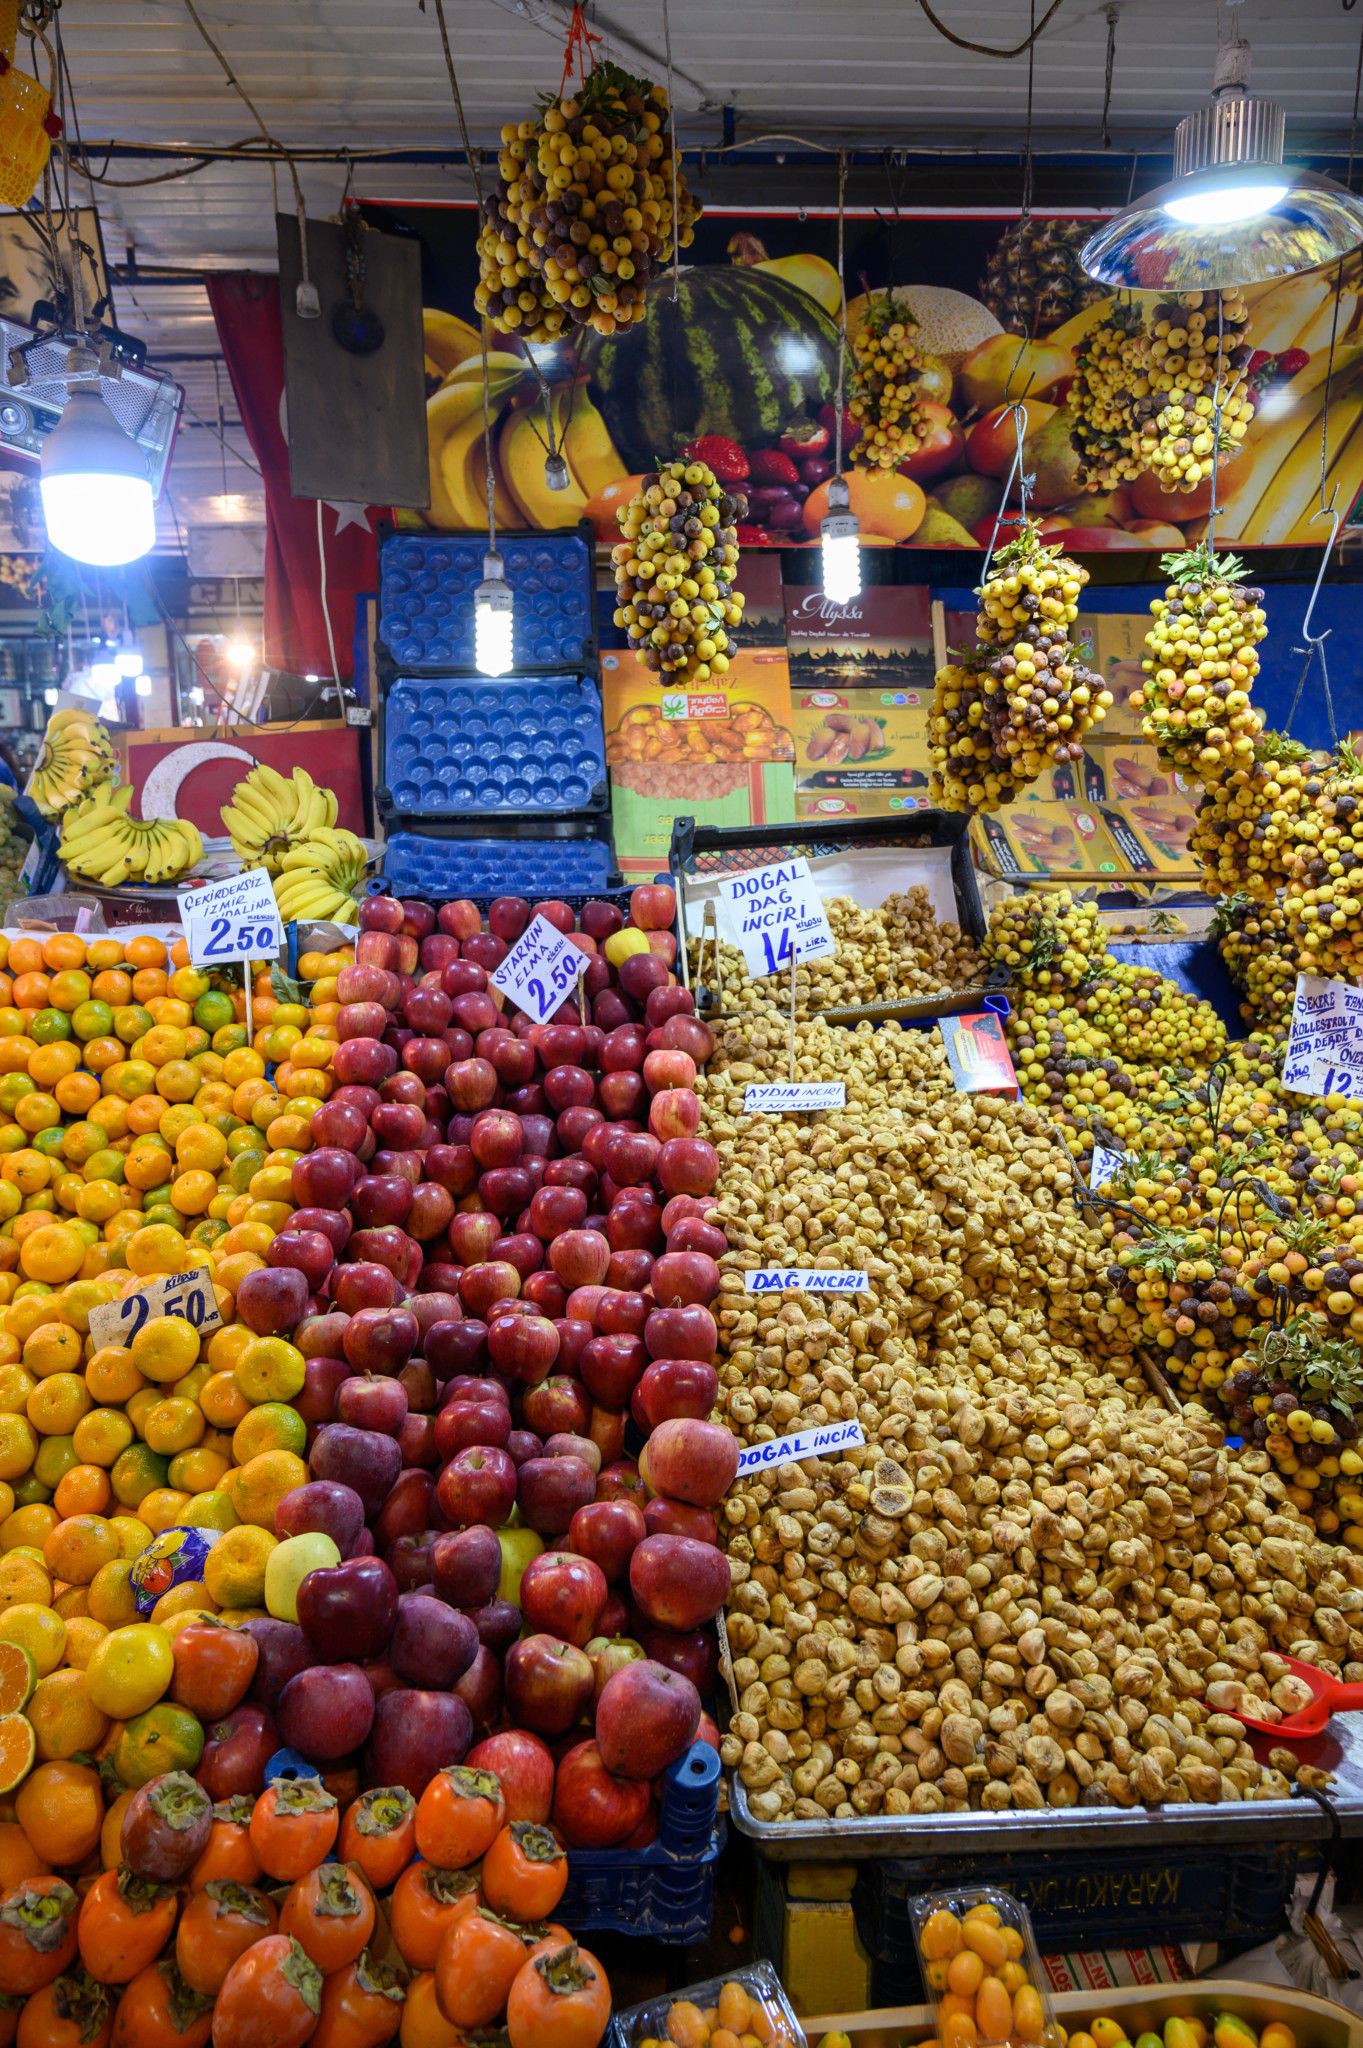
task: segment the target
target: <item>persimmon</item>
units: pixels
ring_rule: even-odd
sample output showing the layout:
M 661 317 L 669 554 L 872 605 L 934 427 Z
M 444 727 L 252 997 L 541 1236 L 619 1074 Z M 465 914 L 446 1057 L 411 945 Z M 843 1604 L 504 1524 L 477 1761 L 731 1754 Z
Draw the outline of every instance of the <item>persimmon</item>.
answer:
M 476 1873 L 444 1871 L 424 1862 L 414 1862 L 400 1875 L 389 1902 L 389 1917 L 392 1936 L 405 1963 L 415 1971 L 434 1971 L 442 1937 L 449 1927 L 482 1904 Z
M 490 2027 L 501 2017 L 512 1985 L 526 1962 L 526 1945 L 519 1930 L 482 1907 L 461 1917 L 441 1938 L 435 1966 L 437 2002 L 444 2016 L 455 2025 L 466 2028 Z
M 122 1858 L 139 1877 L 154 1883 L 176 1884 L 186 1876 L 206 1847 L 212 1826 L 212 1801 L 202 1786 L 185 1771 L 170 1771 L 139 1787 L 125 1812 L 120 1832 Z
M 343 1812 L 337 1851 L 342 1862 L 358 1866 L 376 1892 L 389 1889 L 412 1860 L 416 1849 L 416 1801 L 406 1787 L 394 1786 L 366 1790 Z
M 187 1986 L 174 1960 L 163 1958 L 133 1979 L 119 1999 L 110 2048 L 207 2048 L 213 2030 L 213 2000 Z
M 491 1910 L 511 1920 L 529 1922 L 546 1920 L 560 1902 L 568 1881 L 568 1857 L 562 1845 L 549 1827 L 529 1822 L 513 1822 L 501 1830 L 483 1857 L 481 1880 L 484 1899 Z
M 400 2025 L 399 2048 L 465 2048 L 465 2035 L 444 2018 L 436 2000 L 434 1972 L 426 1971 L 415 1976 L 408 1985 Z
M 64 1973 L 27 1999 L 19 2016 L 16 2039 L 19 2048 L 107 2048 L 114 2024 L 114 2002 L 106 1985 L 93 1979 L 84 1969 Z
M 78 1900 L 73 1888 L 61 1877 L 26 1879 L 0 1898 L 0 1992 L 12 1995 L 30 1994 L 55 1980 L 73 1963 L 77 1952 Z
M 264 1872 L 277 1880 L 292 1882 L 320 1864 L 331 1849 L 338 1833 L 339 1817 L 336 1798 L 324 1789 L 319 1778 L 281 1779 L 264 1790 L 256 1800 L 249 1827 L 250 1841 Z
M 76 1934 L 82 1961 L 92 1977 L 103 1983 L 125 1984 L 156 1960 L 174 1928 L 177 1908 L 177 1890 L 139 1877 L 126 1863 L 101 1874 L 81 1901 Z
M 365 1885 L 357 1882 L 341 1864 L 329 1863 L 300 1877 L 287 1896 L 280 1917 L 280 1933 L 292 1936 L 326 1977 L 355 1961 L 367 1945 L 375 1923 L 375 1901 Z
M 207 1846 L 189 1873 L 188 1883 L 191 1891 L 201 1891 L 209 1881 L 223 1881 L 253 1886 L 263 1872 L 250 1840 L 249 1825 L 255 1801 L 247 1795 L 238 1794 L 215 1804 Z
M 174 1672 L 168 1697 L 175 1703 L 191 1710 L 205 1723 L 219 1719 L 242 1701 L 250 1685 L 259 1659 L 259 1648 L 254 1638 L 243 1629 L 230 1627 L 209 1618 L 180 1629 L 173 1641 Z
M 231 1966 L 248 1947 L 278 1931 L 278 1914 L 272 1901 L 257 1889 L 227 1880 L 212 1880 L 191 1895 L 176 1934 L 175 1956 L 182 1975 L 192 1990 L 215 1998 Z
M 382 2048 L 397 2035 L 404 2015 L 405 1998 L 401 1972 L 393 1965 L 373 1960 L 367 1951 L 345 1968 L 327 1977 L 323 1985 L 321 2011 L 316 2029 L 311 2038 L 311 2048 Z
M 596 2048 L 610 2021 L 611 1997 L 605 1970 L 590 1953 L 571 1941 L 564 1948 L 540 1954 L 525 1963 L 512 1984 L 507 2000 L 506 2027 L 512 2048 Z
M 280 1933 L 258 1940 L 232 1964 L 220 1990 L 214 2010 L 212 2026 L 214 2048 L 301 2048 L 315 2030 L 320 2012 L 322 1976 L 295 1940 Z
M 492 1772 L 455 1765 L 438 1771 L 423 1792 L 416 1808 L 415 1828 L 416 1846 L 422 1857 L 442 1868 L 462 1869 L 483 1857 L 503 1827 L 506 1813 L 499 1780 Z

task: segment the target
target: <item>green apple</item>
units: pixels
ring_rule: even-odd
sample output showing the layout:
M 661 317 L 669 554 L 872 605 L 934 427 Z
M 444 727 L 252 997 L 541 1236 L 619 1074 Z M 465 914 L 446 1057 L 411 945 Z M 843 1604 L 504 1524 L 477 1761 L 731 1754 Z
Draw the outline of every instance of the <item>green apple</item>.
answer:
M 544 1545 L 539 1536 L 530 1528 L 506 1525 L 497 1530 L 503 1561 L 497 1596 L 519 1607 L 521 1580 L 526 1567 L 532 1559 L 543 1551 Z
M 265 1605 L 270 1615 L 283 1621 L 297 1624 L 297 1592 L 302 1579 L 313 1570 L 333 1567 L 341 1562 L 341 1553 L 332 1538 L 321 1532 L 314 1531 L 286 1539 L 278 1544 L 268 1558 L 265 1575 Z

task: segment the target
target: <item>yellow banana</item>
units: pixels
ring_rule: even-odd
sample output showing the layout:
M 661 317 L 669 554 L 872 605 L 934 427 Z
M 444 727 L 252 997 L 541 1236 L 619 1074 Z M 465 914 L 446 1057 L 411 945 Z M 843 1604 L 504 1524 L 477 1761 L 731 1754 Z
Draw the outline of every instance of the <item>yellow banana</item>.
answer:
M 570 470 L 589 500 L 626 473 L 626 465 L 613 444 L 605 420 L 590 399 L 585 388 L 579 388 L 569 410 L 563 448 Z
M 1350 331 L 1361 298 L 1357 291 L 1341 289 L 1337 317 L 1333 293 L 1298 336 L 1294 346 L 1312 352 L 1324 351 L 1327 362 L 1332 331 L 1335 337 L 1337 362 L 1339 337 Z
M 1337 490 L 1337 505 L 1342 517 L 1346 516 L 1363 483 L 1363 393 L 1355 404 L 1351 399 L 1345 399 L 1338 424 L 1341 438 L 1336 442 L 1336 416 L 1333 406 L 1331 414 L 1331 441 L 1334 452 L 1327 472 L 1324 491 L 1326 505 Z M 1272 537 L 1303 544 L 1321 545 L 1331 530 L 1322 518 L 1311 518 L 1319 509 L 1319 448 L 1316 444 L 1301 451 L 1305 501 L 1291 530 Z
M 440 310 L 427 307 L 422 311 L 423 343 L 427 375 L 442 379 L 468 359 L 481 356 L 480 330 L 458 317 Z
M 1269 545 L 1284 543 L 1317 501 L 1321 478 L 1321 439 L 1318 424 L 1300 437 L 1287 461 L 1279 467 L 1261 513 L 1250 529 L 1240 528 L 1237 538 L 1254 544 Z M 1329 421 L 1331 461 L 1335 460 L 1363 413 L 1363 392 L 1357 385 L 1332 402 Z M 1329 487 L 1327 480 L 1325 496 L 1328 503 Z
M 1275 355 L 1297 344 L 1296 337 L 1313 321 L 1321 306 L 1332 299 L 1335 288 L 1335 272 L 1333 266 L 1327 272 L 1319 270 L 1284 279 L 1258 303 L 1246 324 L 1245 339 L 1251 348 Z
M 1274 490 L 1276 478 L 1303 435 L 1318 435 L 1318 423 L 1324 400 L 1324 384 L 1309 393 L 1282 419 L 1273 424 L 1254 445 L 1254 462 L 1252 472 L 1228 505 L 1222 529 L 1226 541 L 1245 544 L 1253 539 L 1259 507 Z
M 426 405 L 431 502 L 427 517 L 433 526 L 447 530 L 466 530 L 486 524 L 485 487 L 481 468 L 475 492 L 470 474 L 472 452 L 483 434 L 483 397 L 480 359 L 476 365 L 466 363 Z M 506 399 L 531 372 L 521 360 L 498 352 L 489 358 L 489 402 L 495 416 Z M 513 510 L 509 523 L 518 523 Z

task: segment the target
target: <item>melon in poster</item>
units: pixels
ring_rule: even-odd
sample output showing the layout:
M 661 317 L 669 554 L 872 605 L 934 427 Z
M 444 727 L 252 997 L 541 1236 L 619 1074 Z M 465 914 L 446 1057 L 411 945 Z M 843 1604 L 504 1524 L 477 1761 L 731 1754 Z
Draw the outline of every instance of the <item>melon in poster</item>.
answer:
M 755 216 L 715 210 L 700 219 L 674 294 L 670 272 L 650 288 L 647 318 L 610 337 L 584 329 L 534 349 L 539 376 L 516 335 L 491 337 L 491 450 L 484 432 L 480 339 L 474 316 L 477 216 L 472 207 L 367 203 L 362 211 L 373 226 L 417 237 L 422 247 L 431 511 L 401 516 L 412 524 L 475 531 L 486 525 L 485 466 L 491 454 L 499 527 L 548 531 L 589 517 L 603 543 L 619 537 L 615 514 L 654 464 L 695 443 L 725 484 L 746 491 L 750 508 L 739 538 L 745 547 L 810 543 L 818 534 L 833 466 L 840 313 L 834 208 Z M 993 530 L 1018 442 L 1010 402 L 1025 399 L 1023 460 L 1047 537 L 1075 552 L 1174 549 L 1206 537 L 1211 482 L 1187 493 L 1162 489 L 1135 426 L 1116 450 L 1075 447 L 1094 332 L 1121 310 L 1086 280 L 1077 258 L 1093 217 L 905 214 L 895 228 L 865 207 L 846 219 L 849 355 L 844 454 L 863 544 L 982 550 Z M 1255 405 L 1244 439 L 1227 451 L 1218 479 L 1217 543 L 1225 547 L 1315 542 L 1328 366 L 1330 362 L 1326 491 L 1347 511 L 1363 486 L 1363 259 L 1354 251 L 1340 265 L 1241 290 L 1220 309 L 1235 329 L 1225 374 Z M 1158 374 L 1195 374 L 1197 349 L 1168 341 L 1208 315 L 1148 292 L 1133 295 L 1136 343 L 1156 352 Z M 546 486 L 543 377 L 568 472 L 566 491 Z M 910 395 L 887 442 L 874 385 L 893 376 Z

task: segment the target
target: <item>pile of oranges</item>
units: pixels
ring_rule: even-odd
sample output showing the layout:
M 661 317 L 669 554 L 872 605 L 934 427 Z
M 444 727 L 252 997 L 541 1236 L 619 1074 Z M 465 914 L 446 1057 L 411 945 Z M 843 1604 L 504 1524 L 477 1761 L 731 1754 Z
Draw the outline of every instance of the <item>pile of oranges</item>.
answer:
M 190 967 L 183 942 L 58 934 L 0 941 L 0 1882 L 29 1866 L 78 1874 L 94 1852 L 109 1796 L 173 1767 L 194 1771 L 204 1747 L 204 1717 L 176 1694 L 174 1641 L 189 1621 L 261 1614 L 278 1499 L 307 1480 L 305 1425 L 291 1402 L 303 1383 L 302 1355 L 283 1339 L 258 1337 L 235 1319 L 235 1292 L 292 1213 L 291 1165 L 310 1145 L 310 1116 L 332 1089 L 336 973 L 353 955 L 309 956 L 301 970 L 317 983 L 313 1008 L 278 1001 L 263 971 L 253 985 L 253 1036 L 245 1025 L 245 993 Z M 129 1340 L 97 1344 L 89 1315 L 164 1274 L 204 1269 L 223 1324 L 205 1336 L 180 1316 L 147 1320 Z M 203 1534 L 192 1557 L 185 1553 L 184 1530 Z

